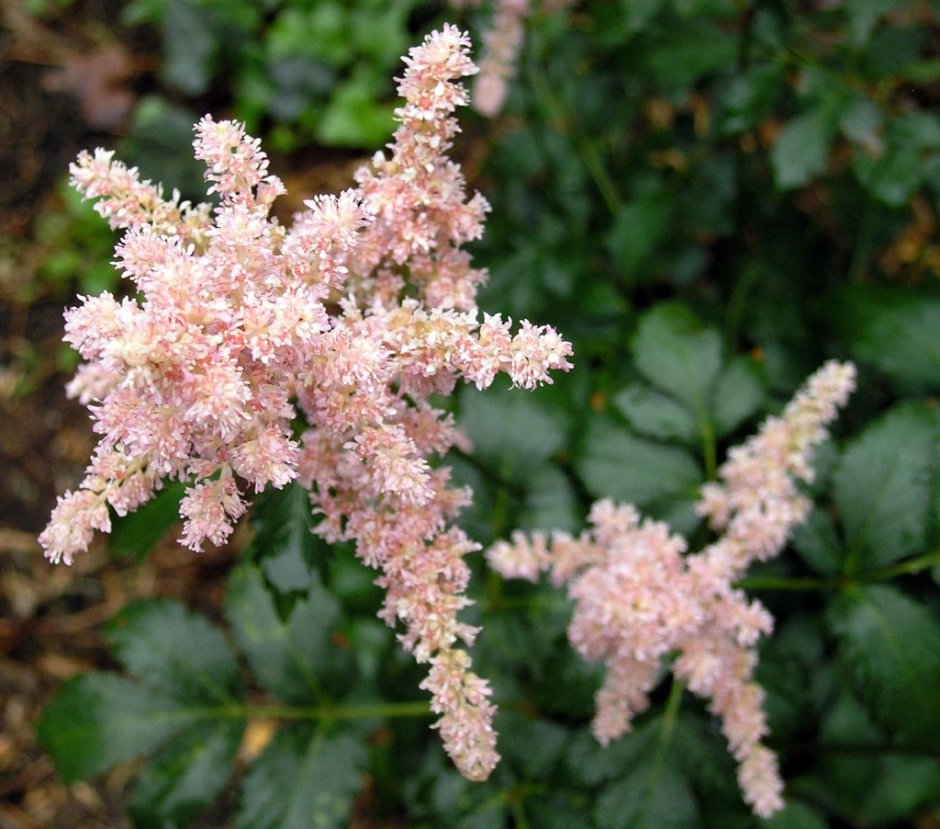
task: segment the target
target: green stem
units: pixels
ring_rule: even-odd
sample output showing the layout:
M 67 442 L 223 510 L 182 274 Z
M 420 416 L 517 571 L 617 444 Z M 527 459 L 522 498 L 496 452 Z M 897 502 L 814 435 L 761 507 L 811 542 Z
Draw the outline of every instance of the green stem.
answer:
M 715 478 L 717 470 L 717 451 L 715 431 L 713 423 L 705 416 L 700 421 L 700 435 L 702 440 L 703 456 L 706 481 Z
M 658 738 L 656 764 L 660 763 L 664 757 L 670 743 L 677 722 L 681 699 L 684 688 L 681 682 L 674 680 L 670 689 L 670 693 L 663 712 Z
M 578 130 L 572 126 L 564 108 L 559 101 L 551 87 L 533 64 L 528 71 L 534 89 L 549 111 L 550 116 L 560 131 L 567 135 L 572 142 L 588 173 L 594 182 L 605 204 L 612 215 L 618 215 L 622 202 L 616 187 L 607 172 L 594 144 Z
M 898 563 L 860 573 L 827 578 L 816 577 L 796 578 L 771 576 L 761 577 L 747 577 L 737 581 L 737 586 L 743 589 L 758 590 L 777 590 L 782 591 L 843 590 L 857 584 L 874 583 L 890 580 L 898 576 L 917 573 L 934 565 L 940 563 L 940 549 Z
M 832 579 L 828 578 L 798 578 L 769 576 L 744 577 L 736 582 L 736 586 L 746 590 L 791 591 L 808 591 L 817 590 L 824 591 L 840 589 L 848 585 L 846 580 L 839 578 Z
M 173 719 L 251 719 L 264 718 L 288 720 L 330 720 L 433 716 L 427 701 L 410 701 L 356 705 L 330 705 L 298 706 L 278 704 L 233 704 L 170 712 L 166 712 L 167 717 Z

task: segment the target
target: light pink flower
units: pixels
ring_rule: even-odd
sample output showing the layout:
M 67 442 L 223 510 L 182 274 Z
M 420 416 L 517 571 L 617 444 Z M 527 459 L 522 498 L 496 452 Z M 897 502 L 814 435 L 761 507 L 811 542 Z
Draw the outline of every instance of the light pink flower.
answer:
M 468 446 L 448 414 L 428 403 L 430 393 L 450 393 L 461 380 L 485 388 L 500 371 L 526 389 L 551 380 L 549 371 L 570 369 L 571 347 L 552 328 L 524 322 L 516 335 L 496 317 L 477 318 L 476 289 L 486 278 L 459 246 L 481 235 L 488 206 L 480 194 L 467 195 L 462 171 L 446 155 L 459 128 L 453 112 L 468 99 L 459 79 L 475 72 L 466 35 L 448 25 L 410 51 L 398 88 L 404 100 L 388 159 L 381 153 L 355 176 L 359 186 L 335 196 L 317 196 L 287 229 L 269 216 L 270 203 L 284 190 L 257 141 L 239 123 L 203 118 L 196 126 L 195 147 L 218 207 L 183 205 L 100 150 L 82 154 L 71 169 L 73 183 L 123 235 L 115 262 L 142 298 L 88 297 L 66 314 L 66 336 L 85 360 L 68 390 L 90 408 L 101 441 L 78 491 L 62 497 L 40 539 L 49 559 L 69 563 L 92 540 L 93 530 L 109 531 L 109 507 L 122 515 L 151 498 L 164 479 L 181 479 L 188 487 L 180 508 L 184 545 L 224 542 L 247 507 L 244 493 L 297 480 L 309 488 L 323 538 L 354 541 L 361 560 L 380 570 L 387 596 L 380 615 L 392 626 L 402 625 L 401 642 L 431 672 L 426 682 L 445 746 L 463 773 L 475 780 L 486 778 L 497 760 L 489 685 L 474 674 L 467 651 L 478 630 L 459 620 L 470 575 L 464 557 L 479 547 L 451 525 L 470 493 L 449 486 L 449 469 L 428 462 L 455 445 Z M 308 427 L 298 441 L 294 438 L 298 418 Z
M 732 451 L 719 472 L 719 480 L 703 486 L 698 508 L 723 535 L 697 554 L 685 555 L 686 543 L 663 523 L 642 518 L 632 505 L 619 506 L 606 499 L 593 504 L 589 529 L 576 539 L 557 532 L 548 543 L 543 534 L 514 534 L 511 543 L 499 542 L 486 552 L 489 563 L 505 576 L 535 580 L 539 572 L 549 570 L 554 584 L 566 584 L 574 609 L 568 635 L 573 646 L 585 659 L 604 662 L 608 671 L 596 697 L 595 736 L 605 744 L 629 731 L 633 717 L 647 708 L 666 654 L 678 653 L 671 665 L 673 673 L 694 693 L 708 699 L 738 764 L 738 780 L 745 798 L 756 814 L 765 818 L 783 807 L 782 786 L 774 754 L 760 742 L 768 731 L 761 688 L 753 682 L 758 638 L 770 633 L 774 622 L 765 608 L 733 585 L 751 562 L 778 555 L 794 527 L 805 517 L 810 502 L 797 490 L 795 480 L 811 478 L 811 448 L 826 437 L 826 427 L 854 388 L 854 366 L 830 362 L 812 376 L 779 418 L 769 418 L 754 437 Z

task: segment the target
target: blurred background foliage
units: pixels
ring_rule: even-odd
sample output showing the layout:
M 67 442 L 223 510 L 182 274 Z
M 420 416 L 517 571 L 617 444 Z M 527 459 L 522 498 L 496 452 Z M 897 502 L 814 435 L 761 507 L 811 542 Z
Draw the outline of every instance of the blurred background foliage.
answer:
M 148 756 L 130 792 L 130 815 L 138 827 L 193 826 L 222 792 L 236 827 L 364 826 L 531 827 L 843 827 L 940 826 L 940 418 L 940 239 L 940 9 L 928 0 L 599 0 L 532 10 L 518 72 L 502 114 L 489 121 L 467 112 L 457 153 L 494 208 L 475 258 L 492 273 L 480 307 L 555 325 L 575 344 L 575 370 L 537 393 L 463 388 L 453 404 L 476 452 L 446 459 L 476 494 L 462 521 L 484 546 L 518 527 L 579 531 L 591 499 L 630 500 L 700 544 L 709 537 L 692 510 L 697 488 L 766 414 L 777 412 L 803 378 L 828 358 L 856 360 L 860 387 L 832 440 L 818 452 L 814 512 L 781 559 L 759 566 L 743 581 L 776 615 L 777 631 L 762 644 L 760 672 L 790 805 L 771 821 L 757 821 L 742 804 L 723 738 L 700 701 L 662 686 L 633 733 L 603 750 L 588 733 L 599 670 L 581 663 L 565 643 L 568 603 L 551 587 L 504 583 L 477 561 L 469 619 L 484 625 L 474 659 L 495 687 L 503 762 L 487 784 L 468 784 L 447 763 L 416 691 L 421 674 L 374 616 L 379 600 L 371 578 L 347 549 L 329 550 L 311 534 L 302 491 L 266 492 L 254 509 L 252 541 L 227 576 L 227 597 L 212 621 L 168 599 L 128 606 L 107 629 L 116 669 L 70 679 L 46 709 L 38 734 L 66 782 L 97 774 L 119 761 Z M 121 156 L 188 196 L 201 192 L 200 171 L 190 165 L 191 125 L 203 111 L 242 118 L 271 152 L 292 189 L 314 158 L 341 172 L 389 139 L 399 57 L 431 27 L 455 19 L 479 41 L 491 9 L 458 12 L 422 0 L 133 0 L 122 5 L 121 24 L 157 44 L 159 58 L 115 128 Z M 34 225 L 35 240 L 48 251 L 17 301 L 115 288 L 108 228 L 65 190 Z M 179 490 L 169 489 L 156 503 L 117 526 L 114 553 L 142 558 L 173 522 Z M 55 21 L 72 10 L 71 0 L 32 0 L 25 6 L 37 20 Z

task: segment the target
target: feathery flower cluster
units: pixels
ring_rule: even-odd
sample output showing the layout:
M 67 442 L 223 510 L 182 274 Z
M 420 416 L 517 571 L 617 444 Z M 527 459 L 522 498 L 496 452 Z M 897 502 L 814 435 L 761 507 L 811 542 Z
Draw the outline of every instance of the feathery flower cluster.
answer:
M 831 362 L 813 375 L 780 416 L 767 419 L 757 435 L 733 450 L 719 472 L 719 480 L 704 486 L 698 510 L 722 536 L 698 553 L 684 556 L 688 544 L 664 523 L 642 518 L 632 505 L 618 506 L 605 499 L 594 504 L 589 517 L 591 528 L 575 539 L 565 533 L 514 535 L 511 543 L 500 542 L 486 552 L 490 564 L 505 576 L 534 580 L 546 569 L 556 585 L 566 584 L 575 606 L 568 639 L 586 660 L 605 660 L 607 672 L 598 695 L 593 731 L 603 745 L 628 732 L 634 715 L 646 709 L 664 657 L 678 652 L 671 669 L 698 696 L 710 699 L 710 710 L 719 717 L 732 754 L 738 762 L 738 779 L 745 798 L 756 814 L 766 817 L 782 808 L 782 786 L 775 756 L 761 741 L 767 732 L 762 690 L 753 680 L 758 638 L 771 631 L 773 620 L 764 607 L 732 585 L 751 562 L 777 556 L 792 529 L 805 518 L 811 504 L 797 489 L 794 479 L 811 479 L 811 449 L 826 436 L 826 427 L 854 388 L 854 366 Z
M 466 35 L 448 25 L 410 51 L 398 89 L 404 100 L 388 158 L 381 153 L 356 175 L 359 188 L 309 201 L 288 230 L 269 216 L 270 205 L 283 190 L 259 145 L 238 123 L 204 118 L 196 127 L 195 149 L 219 206 L 181 204 L 102 151 L 83 153 L 71 168 L 73 183 L 124 236 L 116 248 L 117 263 L 142 298 L 88 297 L 66 314 L 66 338 L 85 358 L 68 390 L 89 407 L 101 438 L 80 488 L 61 497 L 40 540 L 48 558 L 68 563 L 89 545 L 94 530 L 110 531 L 110 509 L 122 516 L 150 499 L 167 478 L 189 484 L 179 510 L 185 522 L 181 542 L 194 550 L 226 539 L 247 507 L 246 492 L 297 480 L 310 488 L 313 507 L 323 517 L 317 531 L 329 540 L 354 540 L 361 559 L 379 570 L 387 594 L 381 615 L 391 625 L 403 623 L 402 643 L 420 662 L 430 664 L 426 681 L 446 749 L 466 777 L 485 780 L 497 761 L 490 686 L 470 670 L 471 658 L 459 645 L 471 645 L 477 629 L 457 620 L 470 574 L 463 555 L 479 548 L 450 522 L 469 499 L 469 491 L 450 487 L 448 467 L 432 468 L 428 459 L 463 441 L 450 416 L 428 403 L 430 393 L 449 394 L 460 379 L 484 389 L 500 371 L 524 389 L 551 382 L 550 370 L 569 370 L 570 346 L 552 328 L 523 322 L 517 334 L 497 315 L 478 319 L 474 293 L 486 274 L 472 268 L 460 245 L 481 235 L 487 204 L 480 195 L 467 198 L 461 169 L 446 156 L 458 127 L 452 112 L 468 100 L 459 78 L 475 73 Z M 293 428 L 299 417 L 308 427 L 298 439 Z

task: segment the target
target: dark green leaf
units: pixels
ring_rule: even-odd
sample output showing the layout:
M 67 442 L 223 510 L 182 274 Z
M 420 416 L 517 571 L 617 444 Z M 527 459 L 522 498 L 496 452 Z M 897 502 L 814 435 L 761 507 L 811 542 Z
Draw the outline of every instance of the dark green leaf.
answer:
M 217 41 L 211 29 L 210 18 L 190 0 L 167 0 L 163 14 L 163 41 L 165 56 L 164 72 L 168 82 L 189 95 L 198 95 L 206 91 L 211 77 L 211 62 L 217 47 Z
M 940 300 L 922 294 L 876 291 L 863 291 L 857 287 L 840 295 L 838 311 L 856 357 L 873 363 L 896 380 L 924 384 L 934 388 L 940 387 L 940 339 L 936 335 L 940 327 Z
M 109 546 L 116 552 L 123 554 L 133 554 L 141 558 L 151 551 L 164 536 L 169 528 L 179 519 L 179 504 L 186 488 L 180 482 L 171 482 L 150 501 L 140 507 L 136 511 L 114 521 Z
M 134 786 L 134 793 L 130 808 L 138 829 L 170 829 L 187 826 L 212 803 L 232 775 L 234 758 L 239 746 L 244 728 L 244 719 L 222 720 L 192 728 L 177 737 L 142 770 Z
M 661 303 L 645 314 L 632 341 L 632 347 L 637 367 L 648 381 L 686 404 L 700 417 L 705 416 L 713 384 L 721 368 L 722 356 L 721 337 L 715 329 L 704 329 L 696 318 L 685 306 L 675 303 Z
M 576 532 L 581 520 L 577 497 L 567 476 L 555 466 L 547 464 L 531 470 L 527 491 L 517 521 L 518 526 L 523 529 L 537 529 Z
M 722 437 L 730 433 L 758 411 L 765 398 L 764 389 L 753 361 L 743 358 L 735 358 L 727 363 L 717 378 L 712 395 L 710 412 L 718 437 Z
M 666 495 L 679 495 L 693 491 L 703 481 L 700 469 L 692 455 L 680 448 L 639 438 L 607 419 L 596 417 L 590 421 L 583 449 L 575 463 L 575 467 L 590 493 L 596 497 L 608 497 L 642 506 Z
M 924 180 L 929 167 L 927 160 L 940 150 L 940 120 L 932 113 L 914 111 L 890 120 L 884 143 L 884 151 L 876 154 L 866 153 L 856 154 L 854 168 L 861 183 L 869 189 L 874 196 L 889 206 L 898 207 L 905 205 Z
M 586 796 L 576 797 L 559 792 L 550 792 L 543 796 L 528 797 L 525 802 L 525 810 L 529 826 L 541 829 L 593 829 L 593 823 L 586 807 L 590 801 Z
M 722 121 L 722 131 L 726 134 L 737 134 L 756 127 L 762 118 L 766 117 L 771 110 L 776 98 L 780 95 L 782 76 L 785 67 L 778 63 L 753 66 L 746 71 L 738 74 L 730 81 L 723 100 L 725 111 Z
M 507 712 L 500 717 L 499 728 L 502 739 L 501 752 L 504 759 L 521 779 L 547 779 L 563 757 L 571 735 L 570 731 L 557 723 L 542 719 L 533 719 L 514 712 Z M 531 750 L 538 745 L 538 751 Z
M 844 557 L 844 552 L 831 517 L 820 509 L 814 509 L 804 523 L 798 526 L 794 532 L 792 540 L 793 546 L 806 564 L 819 574 L 831 576 L 839 573 Z
M 240 829 L 323 829 L 349 825 L 349 815 L 355 796 L 361 788 L 360 769 L 366 757 L 365 748 L 349 736 L 324 737 L 313 726 L 295 724 L 282 728 L 246 775 L 236 826 Z
M 855 810 L 858 822 L 869 821 L 873 825 L 881 825 L 894 821 L 904 822 L 923 807 L 936 807 L 940 790 L 940 768 L 935 757 L 913 757 L 889 754 L 878 758 L 878 772 L 875 779 L 860 798 Z
M 826 165 L 830 141 L 834 130 L 832 119 L 826 108 L 820 106 L 802 114 L 789 121 L 777 137 L 771 151 L 771 162 L 777 187 L 787 189 L 805 185 L 814 177 L 822 173 Z
M 798 801 L 789 800 L 782 811 L 764 821 L 763 825 L 771 829 L 827 829 L 827 824 L 821 813 Z
M 654 438 L 664 439 L 675 438 L 686 443 L 694 443 L 699 436 L 698 425 L 694 416 L 688 409 L 671 397 L 644 384 L 635 383 L 612 395 L 612 403 L 627 419 L 636 431 Z
M 179 708 L 179 703 L 113 674 L 96 673 L 80 676 L 64 684 L 45 708 L 38 726 L 39 744 L 52 756 L 62 780 L 69 782 L 88 777 L 105 770 L 117 763 L 150 753 L 169 737 L 197 720 L 197 716 Z
M 565 757 L 566 771 L 568 778 L 580 785 L 592 787 L 619 777 L 627 770 L 631 769 L 650 753 L 655 751 L 656 727 L 648 724 L 642 726 L 618 739 L 607 746 L 602 746 L 587 729 L 577 732 L 574 736 Z
M 236 661 L 222 634 L 203 617 L 193 613 L 176 601 L 165 599 L 138 602 L 125 608 L 109 626 L 108 636 L 115 655 L 128 671 L 152 688 L 180 700 L 224 704 L 240 699 L 243 692 L 241 677 Z
M 936 465 L 938 432 L 936 414 L 924 407 L 906 406 L 896 408 L 870 426 L 844 452 L 833 475 L 833 496 L 840 509 L 845 532 L 847 568 L 870 567 L 889 563 L 921 547 L 924 543 L 930 496 L 931 476 Z
M 252 557 L 260 563 L 269 582 L 280 592 L 305 591 L 315 582 L 314 561 L 325 552 L 326 545 L 313 533 L 314 520 L 308 492 L 302 486 L 292 483 L 278 490 L 268 488 L 255 503 L 250 524 L 255 532 L 251 547 Z
M 346 675 L 352 657 L 333 643 L 331 638 L 339 619 L 339 606 L 335 599 L 318 583 L 313 584 L 307 597 L 294 603 L 287 621 L 282 621 L 257 568 L 246 564 L 233 571 L 229 584 L 226 614 L 234 635 L 258 679 L 265 689 L 285 701 L 308 705 L 322 698 L 325 683 L 335 684 Z
M 900 737 L 916 743 L 937 745 L 940 735 L 940 698 L 935 692 L 940 682 L 940 622 L 928 609 L 892 587 L 877 585 L 856 588 L 840 596 L 829 609 L 829 622 L 839 641 L 840 652 L 850 668 L 856 687 L 875 719 Z
M 645 57 L 646 69 L 661 88 L 670 89 L 680 88 L 735 61 L 737 46 L 736 39 L 716 25 L 716 21 L 700 15 L 663 28 L 652 42 L 650 51 Z
M 846 0 L 845 6 L 848 17 L 848 31 L 853 45 L 858 46 L 864 45 L 872 31 L 879 17 L 897 6 L 897 0 Z
M 461 412 L 459 421 L 473 442 L 476 456 L 492 466 L 497 474 L 526 481 L 533 466 L 540 466 L 562 447 L 566 438 L 566 421 L 563 413 L 539 403 L 536 393 L 515 389 L 509 390 L 492 388 L 483 393 L 467 386 L 461 394 Z
M 671 202 L 660 193 L 654 192 L 636 199 L 620 209 L 617 214 L 607 240 L 607 244 L 620 271 L 629 279 L 633 279 L 639 266 L 670 229 Z
M 642 760 L 640 764 L 624 777 L 610 784 L 601 792 L 594 809 L 594 818 L 599 829 L 689 829 L 697 825 L 697 807 L 687 781 L 678 771 L 654 752 Z

